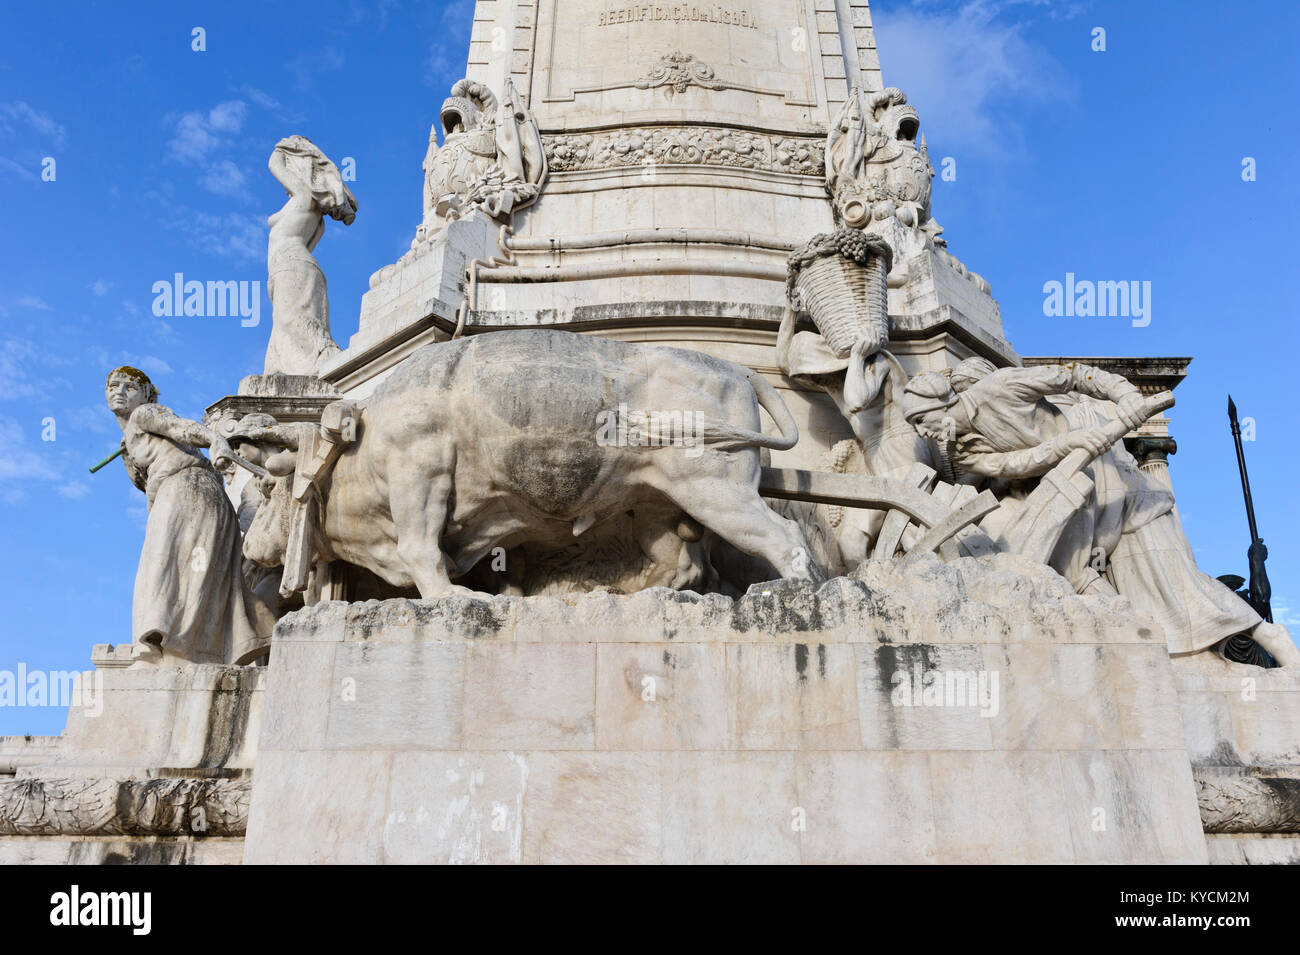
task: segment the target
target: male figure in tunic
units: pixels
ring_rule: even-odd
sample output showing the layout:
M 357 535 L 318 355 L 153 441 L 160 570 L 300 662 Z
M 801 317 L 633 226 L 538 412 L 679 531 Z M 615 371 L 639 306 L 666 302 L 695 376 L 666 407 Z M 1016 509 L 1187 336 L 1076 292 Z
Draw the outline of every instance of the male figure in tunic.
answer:
M 1145 403 L 1136 387 L 1121 377 L 1084 364 L 989 370 L 973 366 L 958 368 L 959 394 L 946 376 L 931 373 L 914 377 L 905 388 L 905 415 L 919 433 L 937 441 L 968 480 L 996 482 L 1003 494 L 1003 506 L 985 521 L 993 537 L 1016 520 L 1018 506 L 1042 477 L 1078 447 L 1094 456 L 1088 470 L 1095 489 L 1067 528 L 1049 562 L 1082 593 L 1119 592 L 1163 626 L 1171 654 L 1184 654 L 1206 649 L 1235 634 L 1248 633 L 1284 666 L 1300 665 L 1300 654 L 1285 627 L 1269 623 L 1218 581 L 1200 572 L 1174 513 L 1174 496 L 1140 469 L 1121 443 L 1111 443 L 1102 430 L 1112 415 L 1132 429 L 1146 418 Z M 1076 401 L 1064 408 L 1048 399 L 1053 396 L 1070 396 Z

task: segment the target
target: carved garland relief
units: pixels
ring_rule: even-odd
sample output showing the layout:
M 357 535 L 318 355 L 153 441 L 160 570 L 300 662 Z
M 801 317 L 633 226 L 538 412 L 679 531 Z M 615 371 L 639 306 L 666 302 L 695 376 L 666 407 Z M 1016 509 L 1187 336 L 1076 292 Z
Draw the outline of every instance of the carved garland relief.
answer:
M 643 127 L 587 134 L 555 134 L 543 136 L 543 144 L 550 168 L 554 173 L 574 170 L 644 166 L 656 164 L 720 166 L 764 170 L 816 177 L 824 175 L 825 145 L 820 139 L 762 134 L 719 128 L 682 127 Z

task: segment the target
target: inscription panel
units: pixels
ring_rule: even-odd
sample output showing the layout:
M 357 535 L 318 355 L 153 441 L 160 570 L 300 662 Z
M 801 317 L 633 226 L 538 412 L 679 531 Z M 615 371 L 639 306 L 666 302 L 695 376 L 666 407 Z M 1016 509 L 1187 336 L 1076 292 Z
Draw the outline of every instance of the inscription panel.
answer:
M 625 0 L 543 0 L 539 4 L 531 104 L 544 130 L 577 129 L 622 123 L 630 113 L 644 118 L 743 125 L 776 130 L 803 130 L 826 123 L 826 96 L 815 14 L 808 0 L 731 0 L 715 3 L 632 3 Z

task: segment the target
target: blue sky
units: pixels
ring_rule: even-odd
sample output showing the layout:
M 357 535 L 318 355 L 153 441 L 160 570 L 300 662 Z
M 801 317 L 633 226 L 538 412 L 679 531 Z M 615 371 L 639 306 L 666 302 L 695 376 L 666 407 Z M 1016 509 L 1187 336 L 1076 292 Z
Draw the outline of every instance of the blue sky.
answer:
M 243 328 L 238 318 L 155 318 L 152 284 L 182 271 L 187 278 L 265 281 L 266 218 L 284 199 L 265 162 L 278 138 L 306 134 L 333 158 L 354 157 L 359 213 L 351 228 L 331 222 L 317 253 L 329 282 L 335 338 L 346 345 L 370 274 L 404 252 L 420 217 L 421 161 L 437 106 L 463 68 L 473 3 L 251 2 L 161 4 L 124 2 L 9 5 L 0 51 L 0 181 L 7 221 L 0 237 L 0 569 L 9 608 L 0 636 L 0 668 L 81 669 L 93 644 L 128 642 L 132 583 L 143 534 L 145 505 L 116 463 L 93 477 L 85 469 L 115 448 L 120 436 L 102 400 L 105 372 L 123 362 L 146 369 L 173 410 L 192 418 L 260 367 L 269 331 L 269 303 L 259 328 Z M 1170 418 L 1180 448 L 1171 468 L 1184 525 L 1205 571 L 1244 573 L 1248 535 L 1225 413 L 1227 391 L 1256 423 L 1257 439 L 1246 446 L 1279 617 L 1300 622 L 1300 522 L 1290 499 L 1295 454 L 1287 361 L 1299 344 L 1285 291 L 1295 270 L 1286 223 L 1297 205 L 1300 7 L 1288 2 L 1250 4 L 1246 11 L 1211 2 L 880 2 L 872 6 L 885 81 L 904 88 L 919 111 L 933 161 L 956 159 L 956 181 L 936 181 L 934 209 L 955 254 L 991 282 L 1010 339 L 1022 355 L 1167 355 L 1196 357 Z M 1152 323 L 1136 329 L 1127 318 L 1045 317 L 1042 287 L 1069 272 L 1088 279 L 1152 282 Z M 57 708 L 0 708 L 0 733 L 58 733 L 65 715 Z M 206 30 L 206 52 L 191 51 L 191 29 Z M 1257 181 L 1242 182 L 1243 157 L 1256 160 Z M 41 181 L 42 159 L 55 158 L 55 181 Z M 1091 50 L 1095 27 L 1106 30 L 1106 52 Z

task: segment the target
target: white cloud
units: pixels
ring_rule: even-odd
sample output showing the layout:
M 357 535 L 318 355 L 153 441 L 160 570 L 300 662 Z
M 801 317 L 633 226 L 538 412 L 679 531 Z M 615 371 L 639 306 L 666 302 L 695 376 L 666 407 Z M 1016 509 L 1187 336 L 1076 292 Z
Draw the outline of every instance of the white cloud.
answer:
M 399 5 L 399 0 L 377 0 L 371 5 L 354 1 L 350 5 L 348 17 L 350 23 L 355 25 L 374 19 L 377 31 L 382 32 L 388 24 L 389 13 Z
M 274 112 L 280 111 L 281 106 L 280 102 L 263 91 L 255 87 L 249 86 L 244 86 L 241 91 L 251 102 L 263 109 Z
M 0 155 L 0 172 L 2 172 L 32 182 L 40 182 L 39 177 L 32 171 L 20 163 L 6 157 Z
M 216 131 L 226 133 L 238 133 L 241 129 L 247 113 L 246 103 L 237 100 L 220 103 L 209 112 L 208 119 L 209 126 Z
M 60 495 L 68 499 L 77 500 L 84 498 L 90 493 L 91 489 L 90 485 L 86 482 L 82 481 L 75 481 L 65 483 L 59 486 L 57 490 Z
M 222 160 L 209 166 L 201 178 L 199 183 L 207 190 L 217 194 L 233 197 L 246 195 L 246 179 L 243 173 L 235 163 L 229 160 Z
M 34 450 L 27 446 L 22 426 L 16 419 L 6 416 L 0 416 L 0 500 L 12 505 L 19 504 L 26 500 L 28 488 L 35 482 L 51 482 L 58 479 L 58 473 L 49 462 L 48 453 Z
M 119 364 L 127 364 L 144 371 L 151 379 L 172 373 L 172 368 L 167 362 L 160 358 L 150 355 L 142 355 L 138 356 L 122 353 Z
M 315 75 L 341 69 L 345 61 L 344 55 L 334 47 L 329 46 L 316 50 L 301 53 L 286 63 L 285 67 L 294 77 L 293 87 L 301 93 L 310 89 Z
M 268 230 L 265 216 L 233 212 L 214 214 L 177 206 L 170 208 L 162 223 L 164 227 L 180 231 L 191 245 L 207 253 L 240 262 L 265 262 L 267 250 Z
M 1079 3 L 1052 4 L 1049 0 L 968 0 L 956 6 L 916 0 L 909 6 L 889 6 L 872 12 L 885 85 L 900 86 L 917 109 L 929 143 L 950 154 L 959 152 L 1000 158 L 1023 151 L 1026 137 L 1014 117 L 1028 104 L 1045 104 L 1070 98 L 1074 88 L 1060 63 L 1025 38 L 1025 29 L 1033 16 L 1071 17 L 1082 9 Z M 1017 20 L 1007 17 L 1013 10 Z
M 1300 613 L 1291 607 L 1290 602 L 1285 596 L 1274 595 L 1270 602 L 1273 613 L 1274 622 L 1284 625 L 1289 629 L 1300 627 Z
M 87 432 L 95 434 L 112 434 L 118 431 L 115 419 L 104 403 L 93 405 L 87 405 L 64 412 L 59 417 L 59 424 L 66 423 L 73 432 Z
M 31 107 L 28 103 L 21 101 L 0 104 L 0 131 L 12 136 L 18 136 L 21 128 L 26 127 L 34 133 L 40 146 L 47 147 L 61 148 L 66 140 L 66 129 L 50 116 Z
M 30 373 L 40 357 L 38 350 L 33 342 L 16 338 L 8 338 L 0 341 L 0 379 L 5 382 L 3 397 L 10 400 L 34 397 L 44 393 L 28 380 Z
M 98 279 L 89 286 L 96 296 L 102 297 L 113 288 L 113 283 L 102 279 Z
M 430 45 L 423 79 L 426 84 L 440 88 L 447 88 L 459 78 L 464 65 L 463 47 L 449 41 L 448 32 L 458 30 L 465 30 L 472 23 L 474 12 L 474 0 L 454 0 L 445 4 L 439 19 L 441 28 L 438 37 Z
M 31 308 L 43 311 L 52 311 L 53 307 L 37 296 L 31 295 L 26 295 L 18 298 L 15 304 L 21 307 Z
M 185 163 L 206 163 L 213 160 L 213 154 L 227 147 L 231 137 L 240 132 L 247 112 L 247 105 L 239 99 L 218 104 L 206 113 L 199 111 L 191 111 L 183 114 L 175 120 L 173 135 L 167 145 L 169 156 Z

